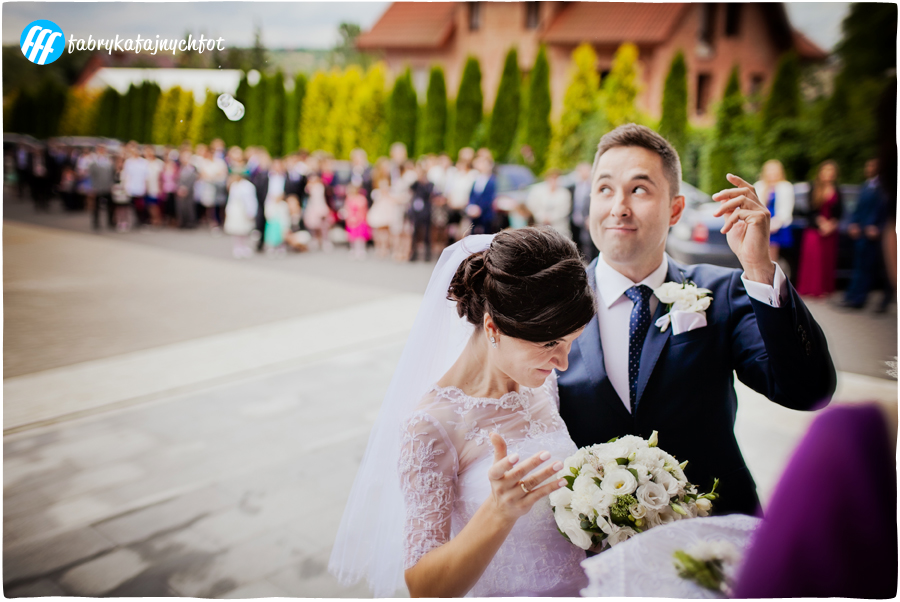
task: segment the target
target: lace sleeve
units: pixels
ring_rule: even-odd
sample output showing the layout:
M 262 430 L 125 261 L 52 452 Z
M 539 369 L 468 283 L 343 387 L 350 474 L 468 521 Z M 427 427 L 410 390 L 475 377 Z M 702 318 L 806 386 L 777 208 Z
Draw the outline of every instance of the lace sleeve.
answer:
M 445 543 L 450 539 L 450 525 L 452 508 L 456 495 L 456 486 L 458 471 L 458 459 L 456 450 L 440 422 L 428 414 L 420 412 L 413 415 L 403 426 L 399 464 L 400 482 L 406 508 L 404 531 L 404 569 L 409 569 L 417 563 L 423 555 Z

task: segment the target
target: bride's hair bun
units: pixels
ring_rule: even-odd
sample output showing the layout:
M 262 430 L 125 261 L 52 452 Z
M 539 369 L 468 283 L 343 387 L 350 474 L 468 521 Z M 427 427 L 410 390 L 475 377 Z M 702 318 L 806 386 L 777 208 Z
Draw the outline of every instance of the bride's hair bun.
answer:
M 457 310 L 460 317 L 467 318 L 469 322 L 478 325 L 482 324 L 485 308 L 483 290 L 485 277 L 487 273 L 485 262 L 487 250 L 472 254 L 463 260 L 452 280 L 448 292 L 448 299 L 457 302 Z
M 594 295 L 588 283 L 584 264 L 575 244 L 552 228 L 540 227 L 505 231 L 496 235 L 487 250 L 470 255 L 460 264 L 448 290 L 448 299 L 456 302 L 459 316 L 480 327 L 487 312 L 502 334 L 533 342 L 547 342 L 562 338 L 585 326 L 595 314 Z

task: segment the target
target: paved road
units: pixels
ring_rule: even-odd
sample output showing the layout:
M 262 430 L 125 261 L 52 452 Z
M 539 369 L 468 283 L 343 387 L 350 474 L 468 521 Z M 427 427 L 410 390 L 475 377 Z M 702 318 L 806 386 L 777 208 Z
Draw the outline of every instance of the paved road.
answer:
M 325 570 L 336 527 L 372 425 L 431 266 L 351 261 L 345 252 L 237 262 L 231 259 L 228 241 L 205 232 L 89 233 L 85 215 L 35 215 L 28 204 L 5 206 L 4 239 L 5 336 L 4 423 L 4 580 L 6 596 L 57 595 L 247 597 L 368 597 L 364 584 L 342 589 Z M 823 303 L 812 306 L 831 339 L 840 373 L 839 402 L 869 398 L 896 399 L 896 382 L 884 380 L 882 361 L 896 354 L 896 315 L 844 314 Z M 777 407 L 741 386 L 737 434 L 765 501 L 811 416 Z

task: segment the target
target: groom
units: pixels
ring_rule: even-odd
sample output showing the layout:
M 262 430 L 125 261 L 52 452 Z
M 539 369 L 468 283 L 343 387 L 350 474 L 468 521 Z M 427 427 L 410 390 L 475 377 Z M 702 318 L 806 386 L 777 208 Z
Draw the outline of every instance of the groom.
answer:
M 600 256 L 587 267 L 589 280 L 597 298 L 598 312 L 570 349 L 568 370 L 559 375 L 560 413 L 578 447 L 605 442 L 614 437 L 631 434 L 647 438 L 657 429 L 661 447 L 681 461 L 689 460 L 685 475 L 705 493 L 718 477 L 721 496 L 714 506 L 715 513 L 757 513 L 759 499 L 733 432 L 737 403 L 733 376 L 783 407 L 808 411 L 827 404 L 835 389 L 835 370 L 822 331 L 778 266 L 769 259 L 769 214 L 750 184 L 730 173 L 727 178 L 735 187 L 713 195 L 720 204 L 717 214 L 727 217 L 723 229 L 743 271 L 708 265 L 679 265 L 664 253 L 668 229 L 678 222 L 684 209 L 685 198 L 679 194 L 681 167 L 676 150 L 663 138 L 648 128 L 630 123 L 608 133 L 601 139 L 592 169 L 589 229 Z M 652 292 L 667 281 L 693 283 L 710 291 L 712 300 L 703 317 L 694 311 L 679 315 L 664 331 L 656 323 L 667 309 Z

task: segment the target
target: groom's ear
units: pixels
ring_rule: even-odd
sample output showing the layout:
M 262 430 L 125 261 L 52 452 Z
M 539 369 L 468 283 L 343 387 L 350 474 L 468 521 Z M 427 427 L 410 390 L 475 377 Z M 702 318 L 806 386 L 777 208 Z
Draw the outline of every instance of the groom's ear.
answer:
M 672 200 L 670 204 L 670 227 L 678 223 L 683 213 L 685 206 L 685 197 L 682 195 L 676 195 Z

